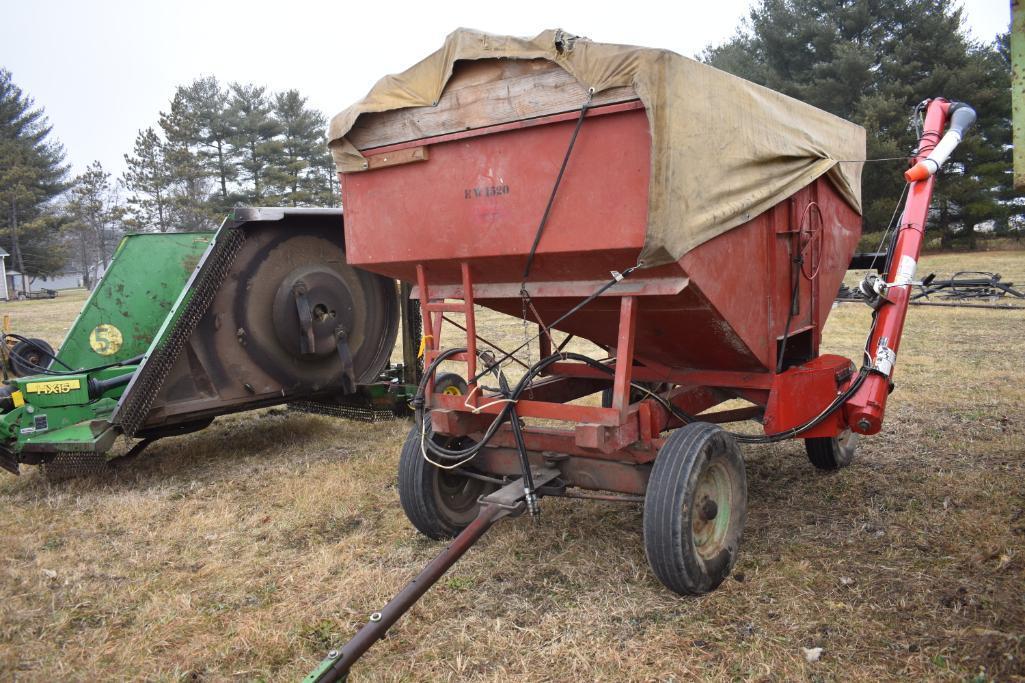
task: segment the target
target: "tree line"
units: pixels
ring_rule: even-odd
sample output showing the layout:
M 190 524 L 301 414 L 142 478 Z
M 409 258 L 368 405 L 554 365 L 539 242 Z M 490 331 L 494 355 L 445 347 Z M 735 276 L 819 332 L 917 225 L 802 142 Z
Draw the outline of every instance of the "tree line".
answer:
M 106 266 L 121 236 L 127 232 L 191 231 L 215 228 L 232 207 L 248 205 L 335 206 L 340 202 L 333 163 L 325 143 L 326 118 L 296 90 L 273 93 L 258 85 L 235 83 L 224 86 L 211 76 L 177 88 L 167 111 L 161 112 L 155 126 L 138 131 L 132 150 L 125 155 L 125 172 L 115 178 L 97 161 L 72 178 L 63 146 L 55 140 L 44 111 L 15 84 L 9 70 L 0 70 L 0 241 L 10 253 L 13 267 L 28 277 L 53 274 L 70 268 L 81 275 L 87 287 Z
M 0 244 L 11 253 L 13 267 L 29 276 L 56 273 L 71 263 L 88 283 L 106 265 L 121 234 L 127 231 L 195 230 L 215 227 L 233 205 L 338 206 L 339 200 L 335 172 L 324 138 L 327 121 L 297 90 L 274 93 L 253 84 L 222 84 L 210 76 L 177 88 L 155 125 L 139 131 L 121 177 L 114 178 L 97 161 L 73 179 L 43 110 L 13 82 L 10 72 L 0 68 Z M 973 104 L 980 119 L 944 171 L 933 202 L 929 229 L 942 236 L 942 246 L 976 246 L 977 227 L 1020 236 L 1025 224 L 1025 202 L 1014 194 L 1011 183 L 1010 67 L 1008 33 L 987 44 L 971 39 L 964 28 L 963 13 L 958 0 L 757 0 L 733 38 L 704 50 L 701 60 L 860 124 L 868 130 L 868 161 L 863 174 L 864 231 L 879 232 L 889 223 L 903 188 L 901 175 L 907 155 L 917 142 L 910 115 L 919 100 L 939 95 Z
M 794 97 L 863 126 L 867 132 L 867 158 L 897 160 L 866 163 L 863 174 L 864 232 L 881 231 L 888 225 L 902 191 L 906 156 L 918 143 L 911 115 L 916 104 L 925 98 L 941 96 L 971 104 L 980 116 L 946 168 L 934 192 L 929 230 L 940 236 L 944 248 L 959 244 L 975 249 L 979 225 L 997 234 L 1020 234 L 1025 225 L 1025 207 L 1012 187 L 1009 32 L 988 43 L 971 40 L 965 31 L 963 11 L 958 0 L 759 0 L 732 40 L 707 48 L 701 58 L 716 67 Z
M 263 86 L 235 83 L 223 88 L 214 77 L 206 77 L 177 89 L 167 112 L 161 114 L 157 127 L 139 131 L 132 152 L 125 155 L 124 186 L 128 192 L 127 213 L 132 227 L 159 231 L 203 229 L 215 223 L 234 205 L 331 206 L 339 201 L 334 166 L 324 140 L 327 122 L 323 114 L 309 107 L 306 99 L 296 89 L 270 94 Z

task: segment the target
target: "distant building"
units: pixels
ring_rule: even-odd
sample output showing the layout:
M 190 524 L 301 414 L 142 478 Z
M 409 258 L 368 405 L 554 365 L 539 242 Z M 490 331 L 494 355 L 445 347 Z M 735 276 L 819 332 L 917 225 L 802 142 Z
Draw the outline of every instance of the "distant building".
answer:
M 25 281 L 27 292 L 37 292 L 47 289 L 57 290 L 79 288 L 83 287 L 83 281 L 80 273 L 66 272 L 48 276 L 28 276 Z M 5 270 L 2 289 L 5 299 L 17 298 L 17 293 L 23 291 L 20 271 Z
M 31 288 L 33 292 L 39 289 L 52 289 L 59 290 L 83 287 L 83 278 L 79 273 L 73 272 L 64 272 L 49 276 L 41 276 L 34 279 Z

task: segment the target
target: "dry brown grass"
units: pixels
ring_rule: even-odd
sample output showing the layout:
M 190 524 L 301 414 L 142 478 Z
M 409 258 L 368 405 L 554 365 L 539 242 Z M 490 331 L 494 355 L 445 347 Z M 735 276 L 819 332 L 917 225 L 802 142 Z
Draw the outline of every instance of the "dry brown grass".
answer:
M 824 476 L 810 468 L 798 443 L 746 448 L 751 512 L 735 576 L 705 598 L 681 598 L 663 589 L 647 568 L 641 543 L 639 507 L 575 501 L 545 501 L 541 527 L 524 518 L 502 523 L 459 563 L 355 670 L 353 680 L 827 680 L 1025 678 L 1025 394 L 1023 388 L 1025 312 L 916 308 L 911 311 L 884 433 L 863 441 L 858 462 L 846 471 Z M 115 480 L 49 485 L 35 472 L 0 480 L 0 587 L 0 680 L 297 680 L 310 670 L 330 646 L 344 641 L 443 546 L 415 535 L 397 504 L 396 457 L 408 423 L 357 424 L 274 409 L 222 418 L 204 432 L 160 442 Z M 835 311 L 827 330 L 828 349 L 857 358 L 867 322 L 867 308 L 848 304 Z M 967 264 L 1025 282 L 1025 252 L 1003 254 L 1001 266 L 988 267 L 994 254 L 929 258 L 921 269 L 949 272 Z M 54 325 L 61 300 L 16 309 Z M 488 330 L 511 340 L 523 333 L 510 321 L 493 318 Z M 821 661 L 807 664 L 800 648 L 824 647 Z
M 11 331 L 25 336 L 44 339 L 56 349 L 61 344 L 88 296 L 88 291 L 84 289 L 61 290 L 57 297 L 51 300 L 0 302 L 0 320 L 5 315 L 9 316 Z

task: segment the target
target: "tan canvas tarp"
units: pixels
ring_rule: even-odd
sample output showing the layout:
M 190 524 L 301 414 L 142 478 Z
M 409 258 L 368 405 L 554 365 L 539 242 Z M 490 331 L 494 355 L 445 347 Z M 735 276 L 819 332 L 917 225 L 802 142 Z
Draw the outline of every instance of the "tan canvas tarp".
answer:
M 449 35 L 441 49 L 402 73 L 382 78 L 364 99 L 335 116 L 329 124 L 329 143 L 339 171 L 356 173 L 366 168 L 361 154 L 345 137 L 361 114 L 430 105 L 438 101 L 457 61 L 501 58 L 550 60 L 597 93 L 616 87 L 632 86 L 646 108 L 652 139 L 647 237 L 641 258 L 647 267 L 674 261 L 694 247 L 741 224 L 779 202 L 825 173 L 845 199 L 860 212 L 861 161 L 865 158 L 865 129 L 794 99 L 666 50 L 597 43 L 550 29 L 531 39 L 492 35 L 461 28 Z

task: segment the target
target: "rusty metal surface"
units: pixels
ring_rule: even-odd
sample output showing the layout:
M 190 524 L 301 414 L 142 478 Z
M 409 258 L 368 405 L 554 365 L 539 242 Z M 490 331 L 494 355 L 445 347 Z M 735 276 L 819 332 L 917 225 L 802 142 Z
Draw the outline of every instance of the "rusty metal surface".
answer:
M 645 492 L 651 464 L 633 464 L 572 455 L 566 456 L 560 453 L 556 461 L 551 460 L 553 453 L 532 450 L 528 454 L 532 467 L 540 467 L 548 463 L 560 470 L 559 478 L 568 486 L 595 491 L 608 491 L 641 496 Z M 520 470 L 519 455 L 511 444 L 507 447 L 484 448 L 474 460 L 473 467 L 477 470 L 498 476 L 519 476 Z
M 454 540 L 390 601 L 379 611 L 371 614 L 367 623 L 342 647 L 329 653 L 328 658 L 334 661 L 313 680 L 322 683 L 346 680 L 350 669 L 376 642 L 384 637 L 387 632 L 443 575 L 459 559 L 487 532 L 496 521 L 509 514 L 509 510 L 492 504 L 482 506 L 478 515 Z

